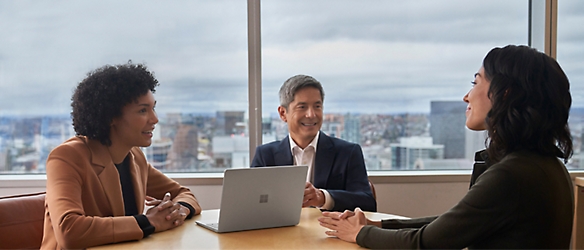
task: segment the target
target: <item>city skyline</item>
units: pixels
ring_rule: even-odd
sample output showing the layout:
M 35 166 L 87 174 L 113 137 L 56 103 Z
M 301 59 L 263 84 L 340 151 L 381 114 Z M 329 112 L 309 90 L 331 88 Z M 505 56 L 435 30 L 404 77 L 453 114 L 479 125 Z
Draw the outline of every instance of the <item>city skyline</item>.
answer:
M 155 130 L 152 145 L 143 149 L 152 163 L 163 171 L 219 171 L 226 168 L 238 168 L 247 166 L 249 155 L 247 127 L 240 124 L 244 119 L 242 110 L 241 111 L 218 112 L 212 117 L 203 118 L 187 114 L 167 114 L 167 118 L 160 121 Z M 363 145 L 365 158 L 371 170 L 408 169 L 412 167 L 405 163 L 413 164 L 413 160 L 400 163 L 398 167 L 392 167 L 391 153 L 386 151 L 395 147 L 405 150 L 417 150 L 415 143 L 400 144 L 404 137 L 415 141 L 419 137 L 429 138 L 427 130 L 427 115 L 365 115 L 325 114 L 322 131 L 334 137 L 339 137 Z M 73 134 L 70 122 L 67 118 L 46 116 L 34 118 L 0 118 L 0 170 L 12 172 L 43 172 L 45 160 L 51 150 Z M 268 122 L 267 130 L 263 131 L 264 143 L 281 139 L 287 135 L 286 124 L 277 117 L 273 117 L 263 122 Z
M 470 169 L 475 151 L 485 148 L 485 131 L 472 131 L 464 127 L 465 114 L 456 111 L 464 106 L 457 102 L 433 101 L 431 114 L 415 114 L 407 113 L 390 115 L 376 114 L 324 114 L 321 131 L 333 137 L 338 137 L 361 145 L 368 170 L 433 170 Z M 192 172 L 221 171 L 226 168 L 235 168 L 246 167 L 249 160 L 249 143 L 247 123 L 242 111 L 217 112 L 213 115 L 199 115 L 179 113 L 164 114 L 155 128 L 152 145 L 142 148 L 155 167 L 168 172 Z M 50 151 L 74 134 L 70 119 L 62 116 L 24 117 L 11 117 L 0 116 L 0 173 L 42 173 L 44 169 L 44 162 Z M 582 139 L 584 124 L 584 108 L 574 109 L 570 121 L 574 145 L 574 156 L 567 165 L 571 169 L 584 167 L 582 159 Z M 281 139 L 288 135 L 286 123 L 276 116 L 262 119 L 262 144 Z M 451 121 L 457 121 L 458 125 L 454 126 Z

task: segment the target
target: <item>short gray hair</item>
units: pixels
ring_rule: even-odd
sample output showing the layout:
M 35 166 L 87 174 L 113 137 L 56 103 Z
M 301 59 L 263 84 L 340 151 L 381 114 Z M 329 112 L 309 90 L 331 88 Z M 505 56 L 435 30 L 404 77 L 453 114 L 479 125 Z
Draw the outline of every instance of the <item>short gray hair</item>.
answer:
M 320 91 L 321 97 L 321 101 L 324 102 L 324 92 L 321 83 L 314 78 L 310 76 L 304 75 L 296 75 L 291 77 L 284 82 L 279 91 L 280 105 L 287 109 L 289 105 L 294 99 L 296 92 L 303 88 L 310 87 L 316 88 Z

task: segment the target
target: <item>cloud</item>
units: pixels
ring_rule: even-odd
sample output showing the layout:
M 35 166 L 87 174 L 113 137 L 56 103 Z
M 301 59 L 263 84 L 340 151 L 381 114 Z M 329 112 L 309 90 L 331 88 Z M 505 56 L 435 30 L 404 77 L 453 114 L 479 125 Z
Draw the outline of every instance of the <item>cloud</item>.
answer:
M 274 112 L 278 104 L 277 94 L 281 83 L 294 74 L 310 74 L 322 82 L 326 91 L 325 112 L 428 112 L 431 100 L 460 100 L 466 92 L 484 56 L 492 47 L 527 43 L 527 1 L 435 1 L 431 0 L 403 1 L 372 0 L 367 2 L 347 0 L 324 1 L 320 0 L 265 0 L 261 2 L 262 42 L 262 102 L 264 113 Z M 159 112 L 214 112 L 218 110 L 247 110 L 247 1 L 65 1 L 37 2 L 39 1 L 0 1 L 0 114 L 19 113 L 48 114 L 69 112 L 72 89 L 85 77 L 86 73 L 105 64 L 118 64 L 128 62 L 145 63 L 155 74 L 161 84 L 156 94 Z M 558 59 L 571 80 L 575 106 L 584 106 L 583 40 L 584 34 L 579 27 L 583 20 L 584 3 L 575 1 L 559 3 Z
M 466 43 L 490 41 L 496 41 L 502 38 L 506 39 L 518 35 L 511 26 L 522 26 L 523 30 L 527 28 L 527 2 L 521 1 L 502 1 L 474 2 L 470 4 L 465 0 L 451 1 L 391 1 L 381 0 L 364 2 L 360 1 L 343 0 L 332 3 L 328 1 L 262 1 L 264 31 L 269 30 L 264 38 L 276 43 L 289 44 L 295 41 L 312 40 L 316 41 L 348 38 L 358 40 L 407 41 L 423 40 L 430 42 L 445 42 L 450 43 L 457 42 Z M 480 33 L 489 27 L 498 32 Z M 498 13 L 492 16 L 488 13 Z

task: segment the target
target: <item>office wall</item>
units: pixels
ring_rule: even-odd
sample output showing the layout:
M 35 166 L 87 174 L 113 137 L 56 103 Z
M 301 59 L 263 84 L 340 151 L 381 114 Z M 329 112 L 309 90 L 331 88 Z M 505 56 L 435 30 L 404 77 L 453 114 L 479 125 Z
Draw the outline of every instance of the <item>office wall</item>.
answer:
M 439 214 L 445 211 L 455 204 L 465 194 L 469 183 L 464 181 L 456 182 L 449 181 L 445 182 L 411 183 L 375 183 L 375 181 L 383 181 L 383 178 L 375 178 L 374 182 L 376 190 L 378 203 L 378 211 L 388 213 L 397 214 L 410 217 L 426 216 Z M 198 199 L 203 209 L 214 209 L 219 208 L 221 192 L 222 191 L 221 180 L 214 180 L 206 183 L 195 185 L 186 184 L 190 188 Z M 23 193 L 45 191 L 44 186 L 37 186 L 24 185 L 15 187 L 8 187 L 4 186 L 0 187 L 0 196 L 10 195 Z

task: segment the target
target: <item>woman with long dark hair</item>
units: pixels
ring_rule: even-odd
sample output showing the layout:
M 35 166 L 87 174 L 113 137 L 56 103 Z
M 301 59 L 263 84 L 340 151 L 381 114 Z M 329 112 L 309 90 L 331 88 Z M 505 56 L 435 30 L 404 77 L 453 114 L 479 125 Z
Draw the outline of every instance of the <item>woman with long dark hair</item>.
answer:
M 403 220 L 372 221 L 367 219 L 361 210 L 338 212 L 323 212 L 323 217 L 319 218 L 321 225 L 330 229 L 327 234 L 369 248 L 470 248 L 524 248 L 539 249 L 544 248 L 567 249 L 570 244 L 574 205 L 571 179 L 564 165 L 572 155 L 572 140 L 568 126 L 568 119 L 571 102 L 568 79 L 559 65 L 553 58 L 526 46 L 509 45 L 502 48 L 494 48 L 486 55 L 473 83 L 473 87 L 462 99 L 468 103 L 466 125 L 470 130 L 486 130 L 488 134 L 486 150 L 477 152 L 469 190 L 463 199 L 452 208 L 440 216 Z

